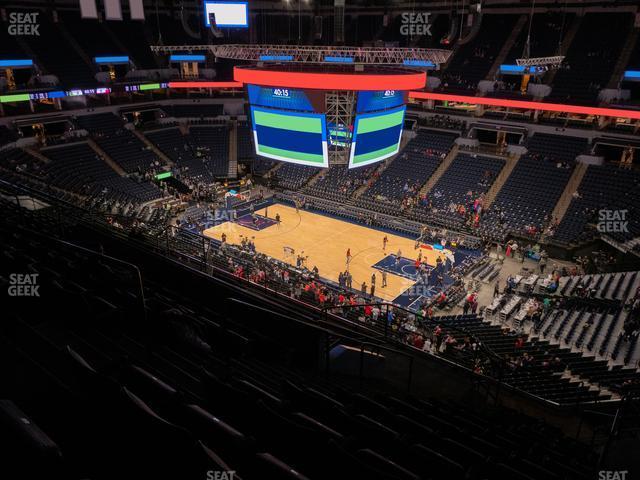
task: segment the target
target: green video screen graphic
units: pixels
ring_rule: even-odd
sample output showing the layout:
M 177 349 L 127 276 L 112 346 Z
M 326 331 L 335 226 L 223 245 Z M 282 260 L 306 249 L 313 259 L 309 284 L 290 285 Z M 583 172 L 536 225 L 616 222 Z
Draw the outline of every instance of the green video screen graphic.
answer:
M 402 134 L 405 110 L 407 107 L 403 106 L 398 108 L 381 112 L 357 115 L 355 125 L 349 164 L 349 168 L 354 168 L 371 164 L 385 159 L 396 154 L 399 150 Z
M 268 158 L 311 166 L 328 167 L 328 157 L 326 123 L 325 115 L 321 114 L 293 112 L 268 109 L 252 106 L 251 113 L 256 154 Z

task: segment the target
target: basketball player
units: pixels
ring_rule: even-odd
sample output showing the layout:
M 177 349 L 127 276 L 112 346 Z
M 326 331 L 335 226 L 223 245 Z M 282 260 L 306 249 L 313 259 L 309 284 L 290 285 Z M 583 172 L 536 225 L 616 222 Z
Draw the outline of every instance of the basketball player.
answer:
M 346 254 L 346 260 L 347 264 L 349 264 L 352 257 L 350 248 L 348 248 Z
M 388 237 L 385 235 L 383 239 L 383 252 L 386 252 L 386 248 L 388 241 Z
M 280 226 L 281 220 L 279 213 L 276 213 L 275 219 L 278 227 Z
M 384 269 L 382 272 L 382 288 L 385 288 L 387 285 L 387 273 Z

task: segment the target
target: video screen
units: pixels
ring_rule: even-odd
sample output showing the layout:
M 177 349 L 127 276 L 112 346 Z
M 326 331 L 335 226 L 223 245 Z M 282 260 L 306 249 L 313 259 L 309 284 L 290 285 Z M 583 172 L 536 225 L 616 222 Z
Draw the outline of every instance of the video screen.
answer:
M 358 93 L 357 106 L 357 113 L 378 111 L 401 106 L 405 104 L 405 100 L 406 92 L 401 90 L 385 90 L 381 91 L 361 91 Z
M 396 154 L 399 150 L 402 134 L 404 117 L 406 106 L 382 112 L 356 115 L 355 125 L 350 154 L 349 168 L 355 168 L 371 164 L 385 159 Z
M 351 145 L 352 131 L 352 126 L 347 126 L 340 124 L 334 124 L 328 123 L 328 134 L 329 144 L 335 146 L 347 148 Z
M 268 109 L 251 105 L 251 114 L 254 142 L 257 155 L 277 160 L 311 166 L 328 167 L 328 156 L 326 119 L 324 114 L 294 112 Z
M 205 0 L 204 4 L 205 14 L 205 23 L 207 27 L 211 27 L 211 14 L 215 19 L 215 26 L 222 28 L 248 28 L 248 2 L 232 2 Z

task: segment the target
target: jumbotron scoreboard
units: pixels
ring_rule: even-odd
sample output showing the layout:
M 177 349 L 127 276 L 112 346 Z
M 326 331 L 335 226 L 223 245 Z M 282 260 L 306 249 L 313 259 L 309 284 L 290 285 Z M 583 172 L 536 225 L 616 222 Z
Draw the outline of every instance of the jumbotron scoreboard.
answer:
M 405 110 L 406 92 L 401 90 L 357 91 L 345 97 L 347 101 L 341 104 L 341 116 L 330 115 L 331 103 L 327 96 L 337 95 L 335 91 L 316 89 L 297 89 L 247 84 L 247 90 L 255 149 L 257 155 L 278 160 L 318 167 L 328 167 L 330 163 L 330 151 L 335 152 L 335 156 L 347 160 L 349 168 L 355 168 L 381 161 L 398 153 L 401 141 Z

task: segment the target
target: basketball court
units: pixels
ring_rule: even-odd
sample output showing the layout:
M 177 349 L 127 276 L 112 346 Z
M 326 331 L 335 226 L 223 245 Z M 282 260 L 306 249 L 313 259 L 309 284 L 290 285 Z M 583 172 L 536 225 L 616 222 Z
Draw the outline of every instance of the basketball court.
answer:
M 251 228 L 238 223 L 228 222 L 206 229 L 202 234 L 220 241 L 222 233 L 226 234 L 228 243 L 239 244 L 243 236 L 248 237 L 254 241 L 257 251 L 294 265 L 298 254 L 307 258 L 305 266 L 310 269 L 317 265 L 321 277 L 337 282 L 339 273 L 348 269 L 353 277 L 353 288 L 359 290 L 362 282 L 366 282 L 369 293 L 372 273 L 376 274 L 376 296 L 388 301 L 393 300 L 415 284 L 415 279 L 410 275 L 396 274 L 379 266 L 391 261 L 390 256 L 401 252 L 401 271 L 407 270 L 402 266 L 415 260 L 419 255 L 415 240 L 303 210 L 296 212 L 295 208 L 280 204 L 275 204 L 255 212 L 261 219 L 266 213 L 271 220 L 279 213 L 281 221 L 280 225 L 274 223 L 262 229 Z M 444 260 L 446 251 L 421 248 L 423 260 L 430 266 L 435 266 L 438 255 Z M 382 269 L 387 271 L 387 288 L 382 288 Z M 346 252 L 350 248 L 352 257 L 347 267 Z M 383 250 L 383 239 L 386 235 L 388 239 L 386 250 Z

